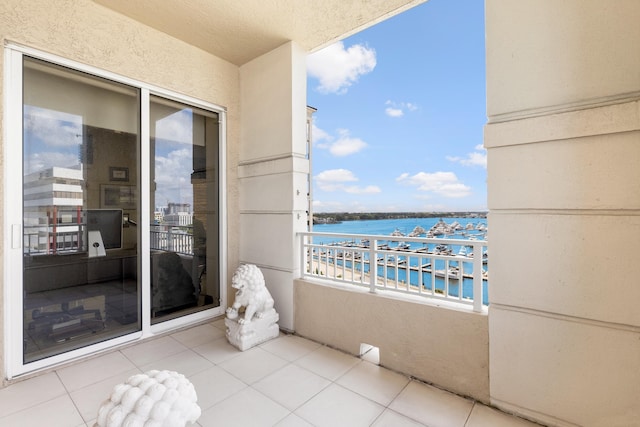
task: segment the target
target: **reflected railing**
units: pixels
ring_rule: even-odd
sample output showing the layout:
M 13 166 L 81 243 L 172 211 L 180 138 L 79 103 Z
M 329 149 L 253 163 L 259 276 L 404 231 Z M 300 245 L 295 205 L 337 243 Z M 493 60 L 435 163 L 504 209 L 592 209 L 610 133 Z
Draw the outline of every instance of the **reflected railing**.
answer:
M 41 226 L 25 226 L 23 238 L 24 255 L 35 255 L 58 254 L 84 252 L 87 250 L 86 245 L 86 240 L 84 237 L 86 233 L 84 225 L 76 225 L 64 227 L 60 227 L 61 231 L 52 232 Z
M 75 225 L 63 227 L 53 232 L 40 225 L 24 227 L 24 255 L 37 255 L 74 253 L 86 251 L 86 227 L 82 225 Z M 193 255 L 193 226 L 169 226 L 152 224 L 150 234 L 150 249 L 155 250 L 169 251 L 187 255 Z
M 194 254 L 193 247 L 193 226 L 165 226 L 151 225 L 150 238 L 150 246 L 151 250 L 160 250 L 174 252 L 179 254 L 192 255 Z
M 481 312 L 488 303 L 488 261 L 487 242 L 483 240 L 472 240 L 410 237 L 392 238 L 388 236 L 332 233 L 303 232 L 298 234 L 300 242 L 300 266 L 303 278 L 320 279 L 368 288 L 372 293 L 384 290 L 456 302 L 472 306 L 474 311 Z

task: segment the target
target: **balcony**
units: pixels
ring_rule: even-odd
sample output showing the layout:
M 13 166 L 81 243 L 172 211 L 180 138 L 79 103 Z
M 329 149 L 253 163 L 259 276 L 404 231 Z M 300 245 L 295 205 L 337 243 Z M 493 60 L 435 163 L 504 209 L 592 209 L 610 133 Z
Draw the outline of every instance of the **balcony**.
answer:
M 488 303 L 487 241 L 477 240 L 404 237 L 393 239 L 386 236 L 307 232 L 298 234 L 301 238 L 301 263 L 302 278 L 325 279 L 344 284 L 367 288 L 371 292 L 388 291 L 400 294 L 413 295 L 471 306 L 475 312 L 484 312 Z M 376 274 L 372 274 L 372 260 L 375 260 Z
M 390 236 L 371 236 L 310 233 L 300 233 L 300 264 L 301 278 L 294 282 L 295 333 L 356 355 L 362 345 L 372 345 L 379 349 L 381 365 L 457 393 L 484 402 L 489 402 L 489 332 L 487 299 L 488 277 L 484 272 L 487 265 L 484 261 L 486 241 L 401 237 L 402 241 L 420 249 L 408 251 L 389 241 Z M 371 275 L 371 260 L 376 260 L 377 275 Z
M 154 369 L 175 370 L 187 376 L 196 389 L 202 414 L 196 425 L 202 426 L 227 425 L 250 426 L 360 426 L 411 426 L 530 426 L 534 424 L 498 411 L 475 401 L 452 394 L 375 364 L 370 358 L 371 353 L 356 357 L 298 336 L 284 335 L 242 353 L 229 345 L 224 335 L 224 322 L 220 319 L 61 367 L 54 371 L 19 382 L 0 390 L 0 425 L 40 425 L 68 427 L 93 426 L 99 405 L 109 396 L 113 386 L 134 374 Z

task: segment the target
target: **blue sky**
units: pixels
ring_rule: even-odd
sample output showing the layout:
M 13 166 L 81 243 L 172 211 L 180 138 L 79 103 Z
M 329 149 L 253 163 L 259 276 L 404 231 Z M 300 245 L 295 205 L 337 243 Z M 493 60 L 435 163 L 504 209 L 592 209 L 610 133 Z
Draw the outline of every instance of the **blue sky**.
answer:
M 483 2 L 474 0 L 432 0 L 310 55 L 307 60 L 308 86 L 307 104 L 319 110 L 314 114 L 313 179 L 314 212 L 374 212 L 486 210 L 486 152 L 483 148 L 483 127 L 486 122 L 485 84 L 484 23 Z

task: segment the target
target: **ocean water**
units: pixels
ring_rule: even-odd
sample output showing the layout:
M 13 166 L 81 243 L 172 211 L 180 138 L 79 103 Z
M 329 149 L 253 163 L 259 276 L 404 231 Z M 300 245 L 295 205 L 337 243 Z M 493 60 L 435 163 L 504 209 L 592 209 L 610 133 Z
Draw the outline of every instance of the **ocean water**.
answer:
M 389 236 L 389 243 L 391 247 L 403 238 L 399 237 L 390 237 L 391 233 L 397 230 L 407 235 L 417 226 L 428 230 L 441 220 L 439 218 L 405 218 L 401 219 L 368 220 L 356 221 L 346 221 L 336 224 L 317 224 L 313 226 L 313 232 L 322 232 Z M 407 269 L 401 267 L 397 269 L 389 266 L 378 265 L 377 270 L 378 276 L 410 283 L 416 285 L 420 283 L 419 274 L 422 274 L 422 283 L 426 290 L 434 286 L 437 291 L 445 292 L 446 286 L 444 278 L 438 277 L 432 278 L 431 272 L 421 272 L 409 269 L 409 275 L 407 279 Z M 487 218 L 442 218 L 445 223 L 450 224 L 456 221 L 464 227 L 471 222 L 474 229 L 470 231 L 465 230 L 465 236 L 460 233 L 454 235 L 440 236 L 449 239 L 468 239 L 472 236 L 478 240 L 486 240 L 486 231 L 475 230 L 479 223 L 487 226 Z M 437 260 L 433 262 L 435 270 L 446 270 L 450 267 L 456 266 L 462 268 L 463 272 L 469 274 L 474 270 L 471 262 L 463 262 L 461 267 L 456 262 L 451 262 L 447 265 L 445 261 Z M 409 255 L 405 256 L 399 255 L 397 260 L 404 260 L 411 266 L 415 267 L 431 260 L 427 258 Z M 462 294 L 465 299 L 473 297 L 473 280 L 465 277 L 462 281 Z M 460 290 L 460 285 L 458 280 L 449 280 L 448 287 L 449 296 L 458 297 Z M 483 280 L 483 304 L 488 305 L 489 280 Z M 411 249 L 418 249 L 424 246 L 420 243 L 410 243 Z M 328 239 L 322 238 L 323 243 L 331 243 L 345 239 Z M 460 250 L 460 246 L 451 245 L 454 255 Z M 345 267 L 350 268 L 351 261 L 345 260 Z M 483 270 L 488 271 L 489 263 L 484 263 Z M 364 265 L 365 272 L 369 272 L 369 263 Z M 436 246 L 431 244 L 427 246 L 431 251 Z M 356 268 L 363 268 L 357 261 Z
M 345 221 L 337 224 L 315 224 L 312 231 L 321 232 L 330 232 L 356 234 L 390 235 L 393 231 L 397 229 L 408 235 L 416 226 L 420 226 L 427 230 L 440 221 L 440 218 L 405 218 L 401 219 L 394 219 Z M 457 220 L 463 227 L 470 223 L 475 226 L 480 223 L 487 227 L 487 222 L 486 218 L 442 218 L 443 221 L 450 224 Z

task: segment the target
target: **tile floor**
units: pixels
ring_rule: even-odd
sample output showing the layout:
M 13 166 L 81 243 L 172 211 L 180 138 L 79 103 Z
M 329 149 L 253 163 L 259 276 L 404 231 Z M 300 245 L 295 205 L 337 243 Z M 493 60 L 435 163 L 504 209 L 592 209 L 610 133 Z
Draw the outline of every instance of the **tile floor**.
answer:
M 177 371 L 188 377 L 195 387 L 202 413 L 196 425 L 204 427 L 211 426 L 373 426 L 532 427 L 537 425 L 413 380 L 365 360 L 354 357 L 296 336 L 285 335 L 241 353 L 225 341 L 223 321 L 219 320 L 132 346 L 17 383 L 0 390 L 0 426 L 92 427 L 101 402 L 109 396 L 113 386 L 124 381 L 131 375 L 153 369 L 165 369 Z

